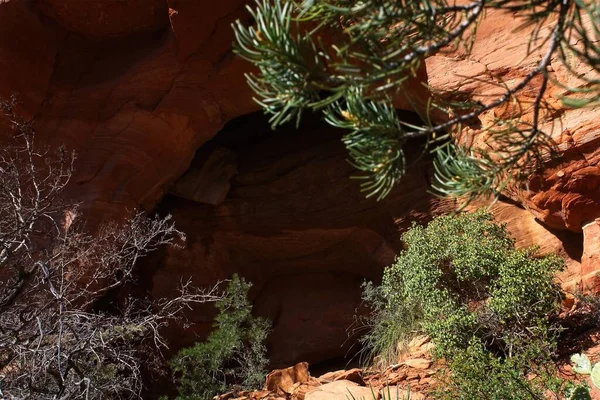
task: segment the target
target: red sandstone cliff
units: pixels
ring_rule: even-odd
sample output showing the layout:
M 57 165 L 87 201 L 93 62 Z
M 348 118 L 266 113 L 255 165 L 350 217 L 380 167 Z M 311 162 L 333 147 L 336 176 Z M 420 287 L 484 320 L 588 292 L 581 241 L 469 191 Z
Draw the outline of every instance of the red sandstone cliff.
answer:
M 359 305 L 359 283 L 365 278 L 376 278 L 398 250 L 400 233 L 414 220 L 423 221 L 454 206 L 428 195 L 427 159 L 420 162 L 384 203 L 365 200 L 354 182 L 347 179 L 351 172 L 335 131 L 316 125 L 299 132 L 268 134 L 262 139 L 255 120 L 235 125 L 238 138 L 206 144 L 231 120 L 257 110 L 242 74 L 249 66 L 231 54 L 231 21 L 248 18 L 242 0 L 223 0 L 209 3 L 198 0 L 43 0 L 33 3 L 16 0 L 0 1 L 0 98 L 18 92 L 22 101 L 19 112 L 34 120 L 40 138 L 51 143 L 64 144 L 78 152 L 77 171 L 68 195 L 83 202 L 92 224 L 137 208 L 152 209 L 157 205 L 173 214 L 190 239 L 187 249 L 154 257 L 152 285 L 155 295 L 168 295 L 182 276 L 193 276 L 197 283 L 208 283 L 237 271 L 255 283 L 253 294 L 258 311 L 276 321 L 271 343 L 276 363 L 285 364 L 300 358 L 315 361 L 344 354 L 342 343 L 355 308 Z M 541 244 L 544 251 L 559 251 L 570 263 L 563 279 L 573 288 L 581 279 L 594 284 L 600 233 L 600 179 L 597 110 L 562 110 L 556 115 L 554 135 L 566 156 L 530 180 L 528 190 L 508 194 L 526 209 L 505 202 L 494 207 L 500 220 L 506 221 L 521 245 Z M 468 59 L 456 54 L 430 58 L 418 79 L 427 80 L 434 90 L 477 98 L 489 94 L 490 87 L 459 84 L 461 75 L 487 73 L 511 81 L 525 75 L 535 64 L 537 55 L 524 56 L 528 32 L 515 30 L 519 22 L 509 14 L 491 13 L 480 28 L 472 56 Z M 201 310 L 194 314 L 198 331 L 204 331 L 209 322 Z M 426 97 L 418 80 L 412 84 L 417 97 Z M 559 64 L 553 64 L 557 79 L 565 76 Z M 255 129 L 251 140 L 244 142 L 243 135 Z M 561 93 L 557 88 L 550 93 L 556 100 Z M 163 199 L 168 190 L 175 194 Z

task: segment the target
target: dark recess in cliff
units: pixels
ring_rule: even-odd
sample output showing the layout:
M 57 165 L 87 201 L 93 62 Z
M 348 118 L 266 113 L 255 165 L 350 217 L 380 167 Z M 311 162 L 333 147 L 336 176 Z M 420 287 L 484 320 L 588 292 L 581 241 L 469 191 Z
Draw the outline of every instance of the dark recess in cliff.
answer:
M 159 207 L 160 212 L 173 214 L 178 227 L 188 235 L 187 247 L 182 250 L 170 250 L 152 259 L 152 291 L 154 296 L 167 296 L 172 293 L 180 279 L 190 277 L 199 285 L 208 285 L 237 272 L 255 284 L 251 293 L 256 313 L 270 318 L 274 324 L 269 344 L 273 367 L 287 366 L 298 361 L 319 362 L 344 356 L 353 343 L 346 332 L 360 303 L 360 285 L 365 280 L 379 280 L 384 267 L 391 263 L 400 247 L 400 233 L 413 221 L 425 221 L 451 207 L 428 193 L 429 158 L 422 156 L 422 142 L 409 144 L 409 161 L 416 161 L 401 184 L 382 202 L 365 198 L 356 180 L 350 179 L 356 172 L 347 161 L 347 153 L 340 140 L 343 133 L 309 116 L 297 131 L 291 124 L 273 132 L 262 114 L 257 113 L 233 120 L 212 140 L 199 150 L 176 194 L 166 195 Z M 193 329 L 173 329 L 169 333 L 174 348 L 189 345 L 210 330 L 212 314 L 206 307 L 190 313 Z M 403 112 L 408 121 L 415 122 L 416 114 Z M 195 185 L 202 182 L 211 182 L 206 188 Z M 231 174 L 223 174 L 224 170 L 235 171 Z

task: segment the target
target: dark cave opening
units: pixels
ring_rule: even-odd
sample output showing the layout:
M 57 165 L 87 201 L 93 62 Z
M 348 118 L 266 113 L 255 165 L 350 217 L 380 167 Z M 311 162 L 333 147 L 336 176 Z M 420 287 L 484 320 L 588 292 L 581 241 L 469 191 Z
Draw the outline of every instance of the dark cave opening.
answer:
M 292 124 L 273 132 L 266 116 L 258 112 L 233 119 L 212 139 L 199 149 L 187 173 L 203 179 L 190 179 L 191 184 L 203 181 L 212 183 L 201 190 L 219 192 L 218 196 L 205 196 L 195 189 L 189 195 L 173 191 L 164 197 L 158 208 L 161 214 L 173 214 L 177 225 L 188 234 L 188 248 L 177 254 L 160 253 L 152 256 L 143 278 L 145 287 L 156 297 L 167 295 L 173 289 L 166 282 L 172 276 L 191 276 L 198 285 L 207 285 L 237 272 L 255 284 L 251 294 L 257 314 L 274 320 L 274 333 L 269 343 L 274 367 L 284 367 L 300 361 L 311 361 L 316 372 L 356 365 L 356 338 L 349 340 L 347 333 L 360 302 L 360 283 L 365 280 L 379 281 L 384 268 L 391 263 L 400 249 L 400 234 L 415 221 L 425 224 L 432 216 L 453 211 L 454 205 L 429 194 L 430 157 L 422 157 L 423 141 L 407 142 L 408 160 L 419 160 L 400 185 L 382 203 L 366 199 L 350 176 L 356 172 L 347 161 L 347 154 L 340 140 L 343 133 L 327 125 L 314 115 L 308 116 L 298 130 Z M 210 330 L 214 310 L 205 307 L 193 312 L 192 336 L 184 331 L 173 332 L 174 348 L 188 346 Z M 556 230 L 555 235 L 566 243 L 572 243 L 575 233 Z M 336 310 L 334 305 L 321 306 L 332 301 L 348 301 L 344 311 Z M 418 123 L 418 115 L 406 112 L 409 123 Z M 582 249 L 564 249 L 577 256 Z M 219 151 L 227 156 L 211 159 Z M 315 334 L 315 339 L 304 337 Z
M 191 174 L 187 186 L 208 181 L 210 185 L 179 193 L 174 189 L 162 199 L 157 210 L 162 214 L 172 214 L 178 227 L 188 235 L 188 248 L 175 253 L 161 251 L 145 260 L 144 287 L 155 297 L 166 297 L 173 289 L 168 282 L 191 276 L 200 287 L 238 273 L 255 284 L 250 294 L 256 314 L 270 319 L 275 323 L 268 344 L 273 368 L 286 367 L 302 361 L 309 361 L 314 376 L 333 370 L 359 366 L 357 337 L 348 338 L 348 332 L 361 301 L 360 284 L 366 280 L 379 281 L 384 268 L 391 263 L 400 249 L 400 234 L 414 222 L 425 223 L 433 216 L 453 211 L 456 203 L 442 200 L 428 193 L 432 159 L 422 153 L 424 141 L 414 140 L 407 143 L 407 157 L 413 164 L 402 183 L 382 203 L 367 199 L 350 177 L 356 172 L 347 161 L 347 154 L 340 140 L 343 132 L 330 127 L 314 115 L 307 116 L 298 130 L 291 124 L 273 132 L 264 114 L 254 113 L 232 120 L 212 139 L 199 149 L 186 174 Z M 189 313 L 193 322 L 189 330 L 174 328 L 168 337 L 174 351 L 204 338 L 210 330 L 214 313 L 213 307 L 202 307 Z M 561 231 L 552 232 L 565 243 L 572 243 L 576 233 Z M 420 123 L 417 114 L 406 112 L 409 123 Z M 568 250 L 565 244 L 565 251 L 581 256 L 579 247 Z
M 348 339 L 347 331 L 354 321 L 354 315 L 361 301 L 361 283 L 366 280 L 380 281 L 384 267 L 391 263 L 400 246 L 399 228 L 410 225 L 413 220 L 424 221 L 437 212 L 438 199 L 427 192 L 430 157 L 422 157 L 423 141 L 414 140 L 407 142 L 407 159 L 415 164 L 402 184 L 381 202 L 365 198 L 356 180 L 350 179 L 356 172 L 347 160 L 347 153 L 340 139 L 344 132 L 328 125 L 315 115 L 307 115 L 298 129 L 292 123 L 273 131 L 263 113 L 254 113 L 233 119 L 212 139 L 199 149 L 189 169 L 159 205 L 159 212 L 173 215 L 177 224 L 188 236 L 188 249 L 176 256 L 164 254 L 156 259 L 150 285 L 156 296 L 170 291 L 165 286 L 167 276 L 162 265 L 169 265 L 169 276 L 188 276 L 192 273 L 197 284 L 205 285 L 238 273 L 254 284 L 251 294 L 256 313 L 274 321 L 274 330 L 269 341 L 273 367 L 286 367 L 296 362 L 309 361 L 319 370 L 353 361 L 355 339 Z M 416 113 L 400 112 L 403 119 L 412 124 L 422 123 Z M 206 332 L 211 322 L 198 316 L 198 321 L 206 321 L 195 325 L 196 332 Z M 182 345 L 189 345 L 187 334 L 173 334 Z

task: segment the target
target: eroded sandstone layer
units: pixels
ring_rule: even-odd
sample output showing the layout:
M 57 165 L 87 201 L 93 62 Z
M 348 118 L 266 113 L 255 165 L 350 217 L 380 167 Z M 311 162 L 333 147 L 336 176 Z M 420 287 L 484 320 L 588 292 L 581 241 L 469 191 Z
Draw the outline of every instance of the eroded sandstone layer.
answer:
M 183 179 L 187 182 L 207 182 L 207 185 L 174 186 L 179 190 L 164 199 L 160 209 L 173 215 L 179 228 L 187 233 L 188 241 L 186 249 L 172 249 L 148 263 L 148 268 L 156 270 L 152 281 L 153 293 L 156 297 L 173 295 L 176 289 L 175 277 L 192 277 L 197 284 L 209 284 L 238 272 L 255 284 L 251 293 L 256 312 L 273 320 L 273 332 L 268 340 L 274 366 L 285 366 L 298 360 L 314 363 L 346 355 L 353 341 L 354 316 L 361 311 L 361 284 L 367 280 L 378 280 L 384 267 L 390 265 L 401 248 L 401 235 L 413 222 L 425 223 L 436 215 L 453 211 L 457 205 L 452 201 L 439 199 L 427 191 L 432 172 L 429 158 L 415 161 L 420 152 L 418 143 L 414 143 L 414 151 L 409 151 L 416 163 L 399 186 L 382 202 L 368 201 L 358 189 L 358 183 L 349 177 L 355 173 L 346 160 L 347 156 L 338 132 L 321 123 L 307 123 L 298 131 L 291 128 L 272 133 L 261 115 L 252 115 L 229 125 L 197 154 L 191 170 Z M 539 244 L 541 253 L 557 253 L 567 260 L 569 269 L 559 278 L 569 284 L 580 275 L 581 234 L 565 231 L 550 231 L 535 220 L 531 213 L 513 204 L 501 201 L 491 207 L 498 219 L 506 223 L 522 248 Z M 171 328 L 172 337 L 181 343 L 190 343 L 210 328 L 211 318 L 204 308 L 189 313 L 194 329 Z M 225 198 L 215 205 L 214 198 Z M 222 174 L 234 170 L 235 174 Z
M 400 247 L 399 237 L 413 219 L 422 222 L 454 206 L 427 194 L 429 161 L 422 159 L 386 201 L 366 200 L 348 176 L 352 173 L 337 132 L 317 125 L 303 131 L 272 134 L 264 127 L 265 141 L 240 139 L 256 126 L 237 125 L 237 139 L 210 142 L 227 122 L 258 110 L 242 74 L 250 67 L 231 53 L 232 32 L 229 24 L 238 18 L 248 19 L 243 0 L 223 0 L 209 3 L 199 0 L 43 0 L 36 2 L 8 0 L 0 1 L 0 99 L 17 92 L 21 100 L 19 111 L 25 118 L 33 118 L 40 140 L 53 144 L 64 144 L 78 153 L 76 172 L 68 196 L 82 202 L 91 226 L 139 208 L 150 210 L 157 206 L 174 214 L 181 229 L 189 234 L 188 248 L 155 257 L 146 278 L 155 295 L 169 295 L 182 277 L 192 276 L 197 283 L 212 283 L 237 271 L 256 284 L 252 293 L 258 312 L 273 319 L 275 330 L 270 343 L 277 365 L 302 360 L 316 361 L 344 354 L 347 349 L 340 347 L 359 301 L 359 285 L 365 278 L 376 279 Z M 560 105 L 560 88 L 553 86 L 548 96 L 558 110 L 546 121 L 565 156 L 531 177 L 525 190 L 506 193 L 513 201 L 494 206 L 499 220 L 507 222 L 520 245 L 541 244 L 544 251 L 558 252 L 568 260 L 569 268 L 561 278 L 569 288 L 595 287 L 600 230 L 599 118 L 597 110 L 571 110 Z M 461 85 L 463 77 L 486 73 L 510 84 L 529 73 L 539 60 L 539 52 L 525 55 L 529 30 L 516 29 L 521 22 L 510 13 L 490 13 L 478 31 L 472 56 L 457 54 L 433 56 L 406 89 L 416 97 L 417 109 L 426 103 L 425 80 L 438 95 L 484 99 L 496 88 L 477 84 Z M 197 333 L 205 332 L 211 320 L 203 310 L 191 314 Z M 181 344 L 189 343 L 195 338 L 174 329 L 170 336 Z M 553 62 L 554 78 L 570 81 L 559 63 Z M 480 122 L 483 126 L 495 115 L 483 115 Z M 398 108 L 409 108 L 409 102 L 399 99 Z

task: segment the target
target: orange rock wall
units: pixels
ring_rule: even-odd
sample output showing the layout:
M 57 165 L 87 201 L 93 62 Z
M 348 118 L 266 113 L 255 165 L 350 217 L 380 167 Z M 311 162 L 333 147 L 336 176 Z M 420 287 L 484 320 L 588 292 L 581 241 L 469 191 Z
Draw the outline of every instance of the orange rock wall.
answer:
M 600 217 L 600 108 L 573 109 L 563 105 L 560 97 L 569 93 L 565 85 L 580 89 L 586 85 L 568 71 L 561 61 L 555 56 L 551 61 L 549 71 L 550 83 L 544 99 L 548 105 L 548 110 L 542 113 L 541 129 L 552 137 L 557 145 L 561 157 L 555 160 L 547 159 L 544 170 L 533 174 L 520 186 L 507 191 L 507 195 L 520 204 L 547 227 L 584 233 L 582 265 L 578 268 L 570 268 L 568 288 L 575 290 L 600 290 L 600 280 L 595 275 L 600 269 L 597 259 L 600 249 L 595 221 Z M 488 102 L 503 91 L 502 85 L 511 87 L 517 84 L 536 67 L 545 54 L 547 47 L 543 40 L 550 32 L 556 20 L 550 19 L 539 29 L 538 40 L 531 41 L 533 26 L 524 27 L 523 20 L 508 12 L 491 10 L 479 26 L 472 51 L 469 58 L 459 52 L 433 56 L 426 60 L 430 86 L 442 98 L 459 97 Z M 523 121 L 531 120 L 531 105 L 542 80 L 534 80 L 519 96 L 523 106 Z M 504 108 L 491 110 L 479 117 L 482 128 L 489 126 L 495 118 L 508 111 Z M 575 62 L 570 65 L 576 72 L 591 78 L 600 78 L 597 72 L 579 62 Z M 464 130 L 486 147 L 477 128 Z M 482 84 L 477 78 L 465 81 L 465 77 L 483 78 L 492 84 Z
M 428 161 L 419 163 L 385 202 L 366 201 L 354 181 L 346 179 L 352 171 L 335 132 L 318 126 L 303 134 L 281 133 L 263 143 L 253 142 L 232 156 L 214 157 L 208 165 L 227 169 L 205 189 L 189 169 L 197 150 L 214 137 L 228 121 L 257 110 L 242 74 L 249 66 L 231 54 L 231 21 L 248 18 L 242 0 L 203 1 L 199 0 L 42 0 L 35 2 L 0 0 L 0 99 L 19 93 L 21 115 L 34 119 L 40 141 L 65 145 L 77 152 L 76 173 L 68 194 L 82 203 L 92 226 L 136 208 L 153 209 L 159 202 L 161 209 L 172 212 L 190 239 L 187 249 L 156 256 L 148 265 L 154 275 L 146 278 L 156 295 L 169 295 L 181 277 L 193 276 L 197 283 L 211 283 L 238 271 L 256 283 L 252 294 L 259 312 L 275 320 L 271 344 L 276 363 L 287 364 L 299 359 L 315 361 L 342 355 L 347 348 L 339 348 L 360 299 L 358 284 L 365 278 L 376 278 L 399 250 L 399 236 L 413 220 L 424 221 L 454 207 L 428 195 Z M 548 123 L 565 156 L 531 178 L 526 189 L 507 194 L 526 209 L 505 203 L 495 207 L 499 220 L 506 221 L 520 244 L 541 243 L 544 251 L 559 251 L 570 263 L 563 280 L 575 287 L 597 270 L 600 195 L 598 110 L 560 110 Z M 463 75 L 489 74 L 510 83 L 527 74 L 539 59 L 539 54 L 524 55 L 528 30 L 516 30 L 520 22 L 513 15 L 491 12 L 480 28 L 471 58 L 458 54 L 433 56 L 419 75 L 441 96 L 463 96 L 484 100 L 495 87 L 474 84 L 460 85 Z M 205 332 L 211 321 L 204 309 L 191 314 L 198 332 Z M 171 336 L 185 344 L 194 339 L 174 329 Z M 415 96 L 423 100 L 422 82 L 413 82 Z M 553 63 L 555 78 L 566 77 L 559 63 Z M 555 101 L 561 92 L 555 87 L 549 93 Z M 168 189 L 181 197 L 169 196 L 160 203 Z M 212 199 L 213 204 L 199 204 L 197 199 Z M 173 185 L 187 171 L 190 178 Z M 237 125 L 241 135 L 251 127 Z M 554 229 L 551 233 L 533 217 Z M 482 125 L 492 117 L 483 115 Z
M 542 113 L 542 130 L 553 137 L 563 157 L 555 161 L 549 161 L 542 172 L 532 175 L 522 187 L 507 194 L 526 208 L 545 224 L 553 228 L 564 229 L 581 232 L 583 225 L 600 216 L 600 125 L 598 121 L 600 108 L 573 109 L 563 106 L 561 97 L 569 92 L 563 85 L 579 88 L 584 86 L 584 82 L 577 80 L 565 67 L 558 58 L 553 57 L 549 70 L 550 83 L 544 98 L 550 109 Z M 451 99 L 457 96 L 487 103 L 503 93 L 505 85 L 512 88 L 536 67 L 546 52 L 548 44 L 543 41 L 551 32 L 555 19 L 550 19 L 541 27 L 536 40 L 531 41 L 534 25 L 524 28 L 524 20 L 513 13 L 497 10 L 490 10 L 478 28 L 472 52 L 468 57 L 460 52 L 436 55 L 426 60 L 430 86 L 440 97 Z M 532 103 L 542 80 L 536 79 L 517 97 L 522 102 L 523 121 L 531 121 Z M 494 118 L 509 112 L 505 107 L 488 111 L 480 116 L 481 127 L 490 126 Z M 579 73 L 591 78 L 599 74 L 583 64 L 575 63 L 571 66 Z M 467 128 L 466 133 L 477 137 L 478 130 Z
M 216 134 L 228 119 L 256 110 L 242 72 L 246 67 L 241 60 L 232 56 L 230 49 L 232 38 L 230 23 L 238 17 L 245 17 L 241 0 L 225 0 L 213 4 L 208 14 L 202 2 L 142 0 L 131 2 L 113 0 L 97 1 L 43 1 L 35 3 L 12 0 L 0 3 L 0 64 L 4 72 L 0 84 L 0 97 L 5 98 L 16 92 L 22 100 L 20 112 L 27 117 L 34 117 L 39 137 L 51 143 L 63 144 L 76 151 L 78 158 L 70 196 L 83 202 L 92 219 L 99 221 L 137 207 L 152 208 L 172 182 L 186 171 L 197 148 Z

